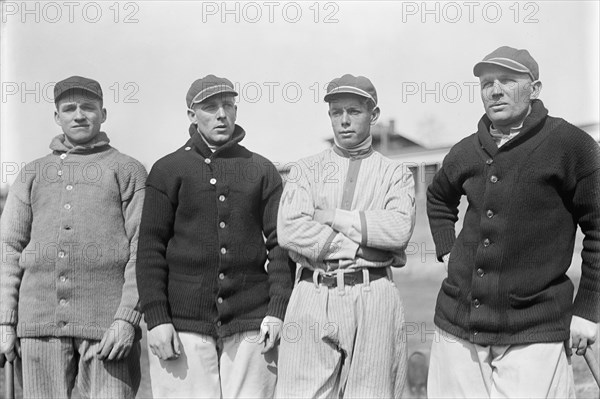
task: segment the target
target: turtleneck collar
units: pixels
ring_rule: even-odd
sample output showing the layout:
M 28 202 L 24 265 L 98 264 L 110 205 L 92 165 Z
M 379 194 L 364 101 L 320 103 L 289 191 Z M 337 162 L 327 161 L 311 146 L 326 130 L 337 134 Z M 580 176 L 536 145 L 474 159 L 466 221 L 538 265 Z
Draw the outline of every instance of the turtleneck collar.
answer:
M 372 136 L 370 135 L 364 140 L 355 146 L 351 147 L 345 147 L 340 144 L 335 135 L 334 138 L 334 145 L 333 149 L 338 155 L 349 158 L 365 158 L 369 156 L 373 151 L 372 144 Z
M 91 140 L 87 143 L 83 145 L 74 145 L 66 140 L 65 134 L 60 134 L 54 137 L 51 142 L 49 146 L 51 150 L 59 152 L 78 153 L 94 152 L 101 148 L 109 145 L 110 140 L 105 132 L 101 131 Z
M 196 148 L 204 157 L 208 158 L 225 150 L 234 146 L 243 140 L 245 136 L 245 132 L 243 128 L 236 124 L 231 139 L 226 143 L 213 149 L 209 145 L 206 141 L 204 137 L 198 131 L 196 125 L 192 123 L 189 127 L 188 132 L 191 138 L 192 143 Z

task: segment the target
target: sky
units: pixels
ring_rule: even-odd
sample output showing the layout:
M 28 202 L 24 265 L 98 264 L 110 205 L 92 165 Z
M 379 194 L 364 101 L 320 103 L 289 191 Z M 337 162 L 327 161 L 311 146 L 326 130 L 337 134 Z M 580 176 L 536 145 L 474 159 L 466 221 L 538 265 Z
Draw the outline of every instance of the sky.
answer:
M 40 2 L 2 1 L 1 52 L 0 152 L 2 171 L 0 187 L 11 183 L 22 164 L 49 153 L 49 141 L 62 130 L 54 123 L 53 83 L 75 74 L 97 79 L 102 85 L 108 117 L 102 127 L 117 149 L 140 160 L 149 169 L 156 160 L 182 146 L 189 137 L 185 97 L 191 82 L 208 74 L 229 78 L 239 91 L 237 123 L 248 132 L 242 144 L 281 166 L 324 149 L 332 132 L 323 98 L 327 82 L 346 73 L 368 76 L 377 88 L 382 124 L 394 118 L 398 132 L 428 147 L 449 146 L 474 131 L 483 112 L 477 78 L 472 75 L 473 65 L 501 45 L 528 49 L 540 65 L 541 97 L 552 116 L 562 117 L 575 124 L 599 123 L 599 1 L 397 2 L 393 1 L 281 2 L 104 1 Z

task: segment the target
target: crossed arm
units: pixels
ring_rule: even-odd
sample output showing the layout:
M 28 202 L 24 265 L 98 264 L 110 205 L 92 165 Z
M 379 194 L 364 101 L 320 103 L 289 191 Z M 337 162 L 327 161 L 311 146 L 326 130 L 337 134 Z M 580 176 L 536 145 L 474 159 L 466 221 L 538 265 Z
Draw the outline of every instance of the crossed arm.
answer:
M 385 261 L 402 252 L 406 248 L 414 227 L 415 216 L 414 193 L 414 182 L 411 176 L 402 175 L 399 167 L 389 187 L 382 187 L 386 192 L 383 209 L 361 211 L 357 210 L 350 211 L 337 208 L 322 209 L 315 204 L 310 183 L 306 177 L 308 173 L 301 174 L 297 181 L 290 181 L 285 186 L 279 211 L 278 224 L 279 243 L 285 248 L 312 261 L 318 261 L 362 258 L 373 261 Z

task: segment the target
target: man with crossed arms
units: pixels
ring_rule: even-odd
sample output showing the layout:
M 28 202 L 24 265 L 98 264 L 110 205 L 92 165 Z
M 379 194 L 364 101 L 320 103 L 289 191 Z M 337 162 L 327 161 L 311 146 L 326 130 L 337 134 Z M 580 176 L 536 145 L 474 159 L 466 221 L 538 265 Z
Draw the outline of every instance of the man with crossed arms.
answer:
M 279 242 L 301 266 L 298 282 L 292 294 L 286 315 L 280 352 L 279 377 L 276 396 L 283 398 L 302 397 L 397 397 L 401 395 L 406 377 L 406 341 L 403 306 L 398 290 L 391 279 L 390 266 L 400 267 L 406 263 L 405 249 L 413 230 L 415 217 L 414 184 L 412 175 L 402 163 L 388 159 L 373 150 L 370 129 L 380 115 L 376 90 L 368 78 L 348 74 L 330 82 L 324 100 L 328 102 L 335 143 L 333 147 L 298 162 L 297 167 L 286 183 L 279 210 L 278 225 Z

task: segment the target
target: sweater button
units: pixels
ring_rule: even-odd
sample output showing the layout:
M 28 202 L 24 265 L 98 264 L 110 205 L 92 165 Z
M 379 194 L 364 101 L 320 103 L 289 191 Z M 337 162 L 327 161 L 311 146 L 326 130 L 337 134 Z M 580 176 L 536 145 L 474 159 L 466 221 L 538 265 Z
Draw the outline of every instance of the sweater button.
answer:
M 62 321 L 59 321 L 61 322 L 57 322 L 59 323 L 57 324 L 59 328 L 64 328 L 66 326 L 66 322 Z
M 222 247 L 224 248 L 221 248 L 220 253 L 221 251 L 221 254 L 225 255 L 227 252 L 226 248 Z
M 187 151 L 191 150 L 191 147 L 187 146 L 186 148 L 185 146 L 185 151 Z
M 218 323 L 216 323 L 218 327 L 221 327 L 222 323 L 220 320 L 218 321 L 216 322 Z
M 73 186 L 69 184 L 69 185 L 66 186 L 66 190 L 69 191 L 71 191 L 73 188 Z
M 479 332 L 476 330 L 474 330 L 473 333 L 474 336 L 478 335 Z
M 211 178 L 209 182 L 211 185 L 215 185 L 217 181 L 215 178 Z
M 487 159 L 486 162 L 487 165 L 491 165 L 493 163 L 493 159 Z
M 67 300 L 63 298 L 64 299 L 60 299 L 59 303 L 61 306 L 65 306 L 67 304 Z
M 473 305 L 475 308 L 479 308 L 481 304 L 479 300 L 476 297 L 473 301 Z
M 221 228 L 225 228 L 226 226 L 225 222 L 221 221 L 219 224 L 220 229 Z
M 63 282 L 63 283 L 67 281 L 67 277 L 63 275 L 62 274 L 59 278 L 60 281 Z
M 482 268 L 478 268 L 476 272 L 477 272 L 477 274 L 479 277 L 483 277 L 485 273 L 483 269 Z
M 69 210 L 71 209 L 71 205 L 68 203 L 64 205 L 64 209 Z
M 486 238 L 487 239 L 484 239 L 483 243 L 484 247 L 488 247 L 491 243 L 491 241 L 490 240 Z
M 491 183 L 497 183 L 499 179 L 498 178 L 498 177 L 494 175 L 493 174 L 490 178 Z
M 58 253 L 58 257 L 60 258 L 64 258 L 66 254 L 65 253 L 64 251 L 59 251 Z
M 224 195 L 220 195 L 219 197 L 219 201 L 222 202 L 224 202 L 226 198 Z
M 60 159 L 64 159 L 63 160 L 68 156 L 65 154 L 61 154 L 60 157 Z
M 62 176 L 63 173 L 62 170 L 58 170 L 57 174 L 59 175 L 57 176 Z
M 224 280 L 225 276 L 223 273 L 220 273 L 218 277 L 220 280 Z
M 212 161 L 208 158 L 207 158 L 203 161 L 207 164 L 210 164 L 211 162 Z
M 223 298 L 219 297 L 217 300 L 218 303 L 221 304 L 223 303 Z
M 491 210 L 487 210 L 486 214 L 488 218 L 492 218 L 494 216 L 494 212 Z

